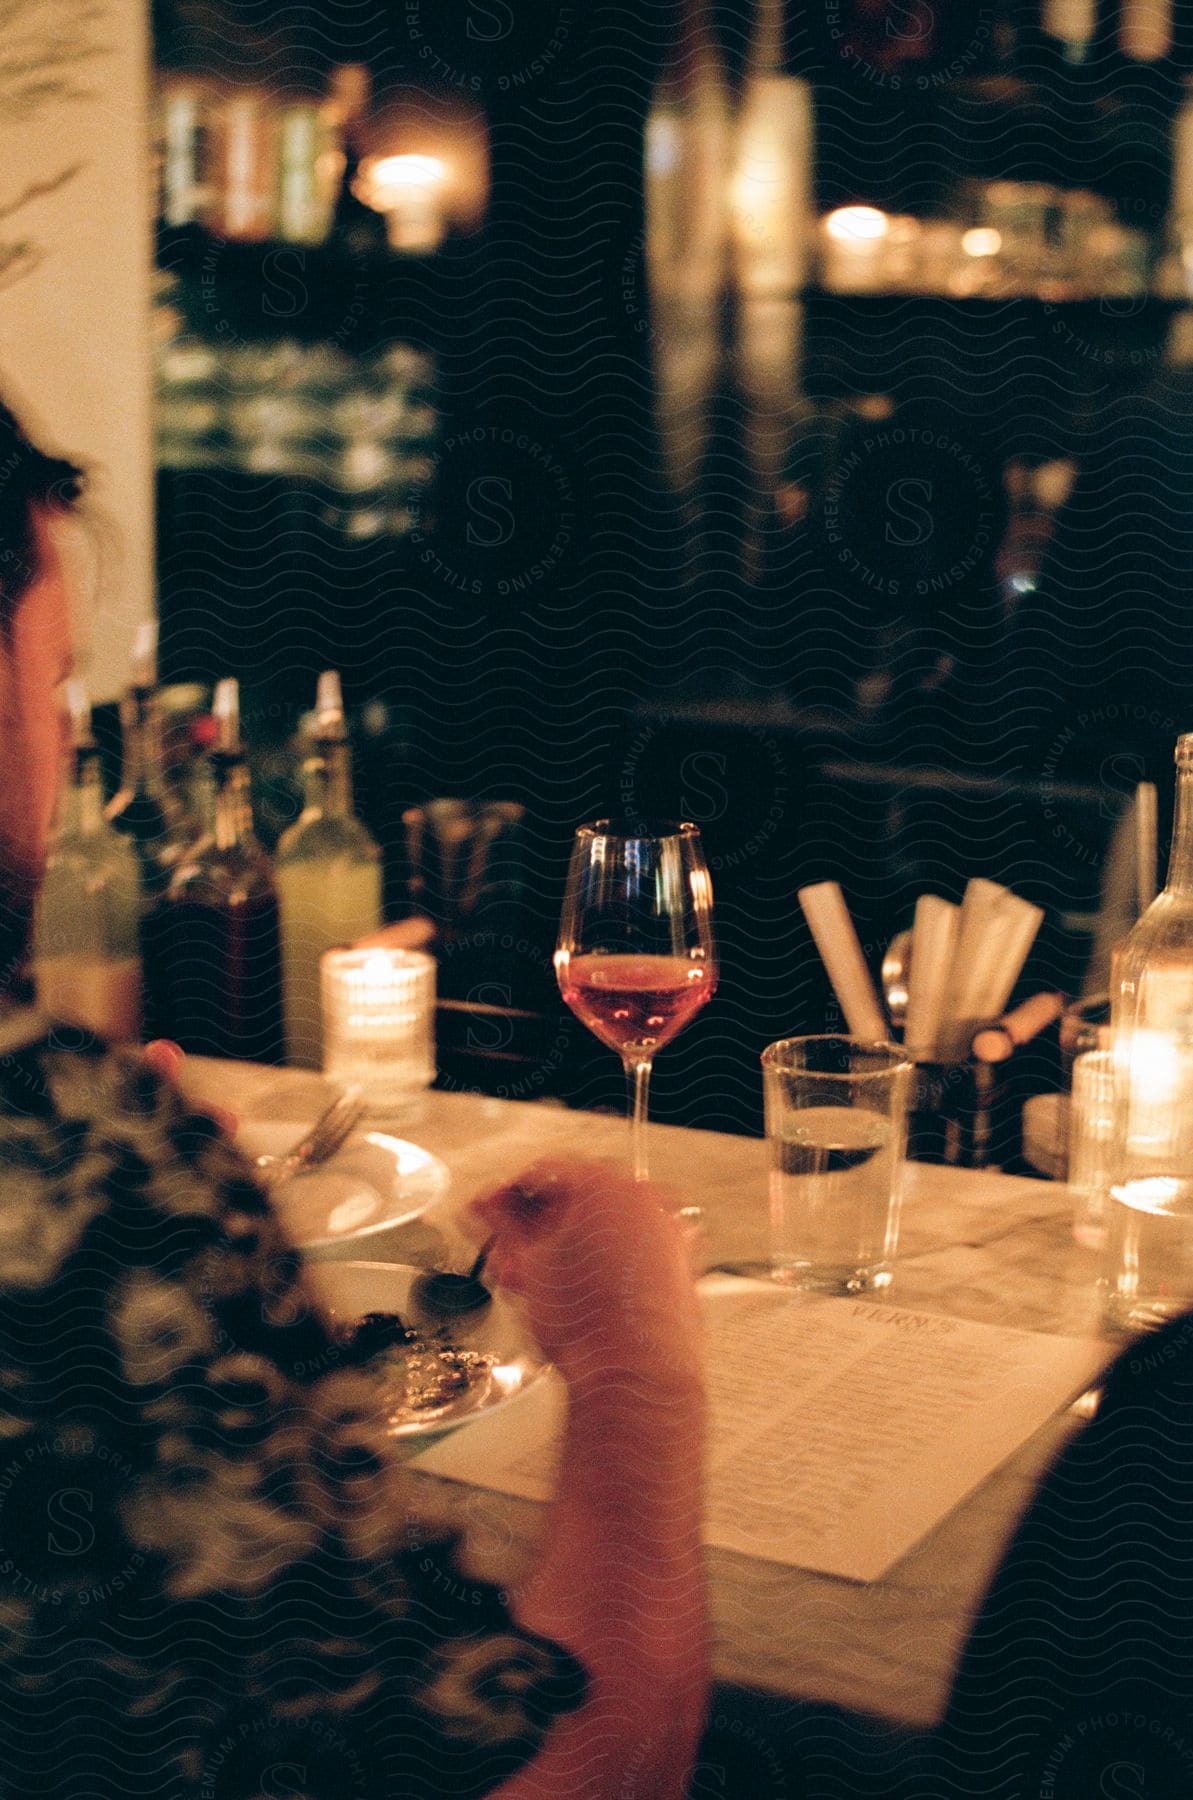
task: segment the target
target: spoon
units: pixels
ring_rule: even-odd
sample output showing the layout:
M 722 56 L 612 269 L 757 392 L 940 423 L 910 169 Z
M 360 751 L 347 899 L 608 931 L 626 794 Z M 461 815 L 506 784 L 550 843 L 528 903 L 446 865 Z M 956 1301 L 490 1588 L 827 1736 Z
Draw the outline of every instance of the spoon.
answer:
M 881 985 L 892 1029 L 900 1032 L 905 1025 L 907 1008 L 913 932 L 905 929 L 893 938 L 885 953 L 881 967 Z
M 466 1274 L 442 1271 L 422 1276 L 414 1283 L 412 1294 L 423 1311 L 455 1315 L 472 1311 L 491 1304 L 492 1294 L 480 1278 L 494 1240 L 490 1238 L 482 1247 L 471 1268 Z

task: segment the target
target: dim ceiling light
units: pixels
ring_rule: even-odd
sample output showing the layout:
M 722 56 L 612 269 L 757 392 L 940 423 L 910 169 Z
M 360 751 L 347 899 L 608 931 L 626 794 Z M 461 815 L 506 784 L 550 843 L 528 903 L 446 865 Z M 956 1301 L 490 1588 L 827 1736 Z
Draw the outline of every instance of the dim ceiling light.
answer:
M 963 251 L 968 255 L 975 257 L 991 256 L 998 254 L 1002 246 L 1002 235 L 996 228 L 980 227 L 968 230 L 962 235 L 961 243 Z
M 826 221 L 826 229 L 831 236 L 839 240 L 853 242 L 869 241 L 886 237 L 890 228 L 890 220 L 882 210 L 865 206 L 849 206 L 837 210 L 830 214 Z

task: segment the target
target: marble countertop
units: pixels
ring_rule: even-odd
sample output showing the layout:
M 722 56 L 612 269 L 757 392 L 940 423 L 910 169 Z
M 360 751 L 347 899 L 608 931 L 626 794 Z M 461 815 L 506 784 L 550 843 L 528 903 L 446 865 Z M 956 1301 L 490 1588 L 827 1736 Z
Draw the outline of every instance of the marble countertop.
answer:
M 709 1552 L 716 1678 L 785 1700 L 828 1703 L 908 1727 L 930 1727 L 943 1713 L 957 1660 L 990 1579 L 1044 1468 L 1078 1421 L 1073 1413 L 1054 1421 L 979 1488 L 880 1582 L 863 1586 L 720 1551 Z M 1071 1198 L 1063 1184 L 924 1165 L 909 1166 L 892 1299 L 903 1306 L 1045 1333 L 1100 1336 L 1094 1257 L 1071 1239 Z M 452 1174 L 452 1199 L 462 1203 L 550 1151 L 623 1156 L 626 1128 L 620 1119 L 462 1093 L 428 1092 L 389 1125 L 441 1157 Z M 765 1255 L 767 1227 L 765 1144 L 758 1140 L 663 1126 L 650 1126 L 652 1174 L 700 1204 L 705 1214 L 705 1265 L 753 1261 Z M 469 1489 L 466 1516 L 478 1537 L 529 1547 L 539 1526 L 542 1510 L 529 1502 Z M 254 1081 L 278 1080 L 278 1071 L 259 1071 L 238 1080 L 247 1096 Z

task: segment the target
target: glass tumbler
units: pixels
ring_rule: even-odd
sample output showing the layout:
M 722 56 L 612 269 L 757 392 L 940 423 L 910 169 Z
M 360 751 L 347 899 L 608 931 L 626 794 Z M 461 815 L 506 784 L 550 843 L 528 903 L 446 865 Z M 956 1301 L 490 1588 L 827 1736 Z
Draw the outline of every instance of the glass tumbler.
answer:
M 1068 1183 L 1073 1194 L 1074 1210 L 1073 1233 L 1076 1243 L 1096 1251 L 1104 1246 L 1110 1192 L 1117 1175 L 1116 1165 L 1117 1123 L 1115 1108 L 1115 1056 L 1110 1049 L 1090 1049 L 1078 1055 L 1073 1064 L 1069 1119 Z
M 772 1278 L 794 1287 L 841 1296 L 888 1288 L 897 1243 L 909 1100 L 914 1065 L 897 1045 L 838 1036 L 813 1036 L 781 1040 L 767 1047 L 762 1056 L 766 1131 L 769 1145 L 770 1259 Z

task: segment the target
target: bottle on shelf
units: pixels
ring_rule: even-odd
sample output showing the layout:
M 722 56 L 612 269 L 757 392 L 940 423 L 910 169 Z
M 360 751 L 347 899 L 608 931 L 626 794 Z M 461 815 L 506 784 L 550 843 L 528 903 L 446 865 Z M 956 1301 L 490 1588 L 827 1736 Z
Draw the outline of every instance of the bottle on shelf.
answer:
M 277 222 L 278 236 L 285 241 L 309 245 L 321 245 L 328 236 L 345 165 L 338 127 L 330 106 L 309 97 L 292 100 L 281 109 L 278 124 L 279 149 Z
M 1112 1023 L 1117 1122 L 1113 1180 L 1107 1211 L 1105 1295 L 1108 1318 L 1129 1331 L 1157 1325 L 1193 1304 L 1193 732 L 1178 738 L 1176 811 L 1167 883 L 1116 951 L 1113 964 Z
M 662 68 L 645 126 L 644 154 L 645 250 L 651 285 L 659 294 L 704 296 L 720 287 L 727 247 L 724 173 L 731 156 L 731 97 L 706 0 L 682 0 L 677 36 Z
M 72 725 L 72 776 L 67 786 L 38 901 L 34 928 L 33 967 L 39 1007 L 55 1018 L 85 1027 L 113 1041 L 136 1041 L 141 1026 L 141 964 L 139 942 L 141 899 L 139 865 L 134 846 L 105 820 L 100 754 L 91 731 L 90 708 L 82 684 L 73 680 L 67 686 Z
M 159 212 L 162 223 L 175 228 L 207 223 L 212 201 L 210 123 L 211 97 L 206 84 L 171 75 L 162 82 L 159 104 L 160 123 L 158 152 L 160 181 Z
M 1044 35 L 1061 45 L 1065 58 L 1075 64 L 1084 61 L 1097 34 L 1098 26 L 1098 0 L 1041 0 L 1041 27 Z
M 159 1029 L 190 1053 L 274 1063 L 283 1057 L 278 905 L 271 863 L 253 833 L 250 778 L 240 737 L 238 683 L 230 679 L 217 683 L 213 709 L 218 736 L 208 759 L 207 830 L 179 862 L 149 921 L 147 970 L 157 1001 Z
M 1121 0 L 1118 33 L 1119 48 L 1123 56 L 1135 62 L 1154 63 L 1166 57 L 1172 51 L 1174 34 L 1173 0 Z
M 339 674 L 328 670 L 318 677 L 314 753 L 304 762 L 304 811 L 278 843 L 276 870 L 281 922 L 286 1060 L 305 1068 L 321 1066 L 320 957 L 327 949 L 348 944 L 380 926 L 382 915 L 382 867 L 379 847 L 353 811 L 351 754 L 347 738 Z
M 331 234 L 332 242 L 351 257 L 367 258 L 386 253 L 388 246 L 385 223 L 380 213 L 365 203 L 358 192 L 365 149 L 364 132 L 371 101 L 372 79 L 367 65 L 345 63 L 332 70 L 326 116 L 339 135 L 343 150 L 341 183 L 332 218 Z
M 260 242 L 268 239 L 275 230 L 278 181 L 278 139 L 276 109 L 266 90 L 234 89 L 224 95 L 218 114 L 218 183 L 213 225 L 219 235 L 233 241 Z
M 809 82 L 784 72 L 785 7 L 782 0 L 759 0 L 749 53 L 739 119 L 730 204 L 738 284 L 745 294 L 789 298 L 807 282 L 813 235 L 812 163 L 814 138 L 812 92 Z
M 665 474 L 695 532 L 702 529 L 699 492 L 711 443 L 722 352 L 722 302 L 728 263 L 729 237 L 725 172 L 732 156 L 731 96 L 707 0 L 682 0 L 676 39 L 663 66 L 644 129 L 644 258 L 652 320 L 651 342 L 659 439 Z
M 1189 285 L 1189 250 L 1193 243 L 1193 80 L 1187 80 L 1184 85 L 1181 104 L 1173 117 L 1171 139 L 1171 184 L 1168 209 L 1168 230 L 1178 257 L 1180 291 L 1187 294 Z M 1187 337 L 1184 314 L 1178 312 L 1173 319 L 1173 333 L 1182 339 Z M 1189 361 L 1187 347 L 1182 345 L 1183 354 L 1176 360 Z

